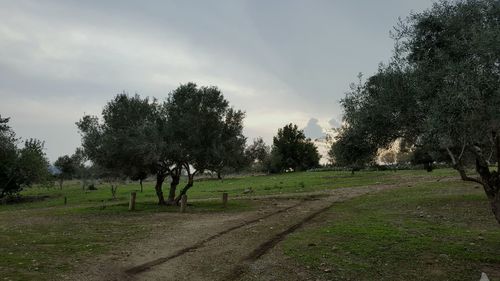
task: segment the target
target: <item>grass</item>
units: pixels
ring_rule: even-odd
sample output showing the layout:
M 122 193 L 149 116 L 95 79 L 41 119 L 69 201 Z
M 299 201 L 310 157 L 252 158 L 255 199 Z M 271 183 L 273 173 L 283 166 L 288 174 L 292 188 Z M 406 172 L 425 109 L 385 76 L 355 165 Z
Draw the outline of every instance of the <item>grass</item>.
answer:
M 148 238 L 154 215 L 163 212 L 178 212 L 178 207 L 156 206 L 156 197 L 153 187 L 154 182 L 146 182 L 142 193 L 137 194 L 137 212 L 128 212 L 128 198 L 131 191 L 138 191 L 139 185 L 135 182 L 118 187 L 117 200 L 112 200 L 109 186 L 102 184 L 94 191 L 83 191 L 77 181 L 66 183 L 62 190 L 58 189 L 31 188 L 22 192 L 22 196 L 47 196 L 43 201 L 5 205 L 0 205 L 0 280 L 53 280 L 83 263 L 93 259 L 100 254 L 109 252 L 114 249 L 121 249 L 127 242 Z M 229 178 L 222 181 L 208 179 L 196 181 L 194 186 L 188 193 L 191 205 L 186 209 L 190 213 L 239 212 L 253 209 L 253 201 L 244 199 L 254 195 L 299 193 L 338 188 L 434 180 L 438 177 L 456 176 L 452 170 L 442 169 L 429 174 L 424 171 L 403 171 L 359 172 L 353 176 L 348 172 L 307 172 L 276 175 Z M 230 197 L 228 208 L 223 209 L 220 202 L 221 192 L 228 192 Z M 251 187 L 254 193 L 244 195 L 243 190 Z M 196 201 L 191 199 L 206 199 L 215 197 L 217 200 Z M 489 239 L 489 234 L 484 233 L 484 239 Z M 238 196 L 242 200 L 230 200 Z M 64 206 L 64 197 L 68 199 Z M 366 223 L 374 223 L 367 219 Z M 360 222 L 359 229 L 364 225 Z M 346 215 L 350 209 L 345 209 Z M 489 213 L 483 216 L 489 218 Z M 422 207 L 427 203 L 421 202 Z
M 497 223 L 493 217 L 482 189 L 475 189 L 473 185 L 458 181 L 448 182 L 420 183 L 413 187 L 395 190 L 361 197 L 335 205 L 323 218 L 329 222 L 326 226 L 307 230 L 293 234 L 284 243 L 285 253 L 293 257 L 309 268 L 320 277 L 330 280 L 478 280 L 482 272 L 486 272 L 492 280 L 500 280 L 500 234 Z
M 378 171 L 360 172 L 353 175 L 349 172 L 304 172 L 273 175 L 230 178 L 221 181 L 213 179 L 204 179 L 196 181 L 194 186 L 189 190 L 188 195 L 190 199 L 197 199 L 216 198 L 220 197 L 222 192 L 228 192 L 230 197 L 246 197 L 256 195 L 264 195 L 290 193 L 299 193 L 344 187 L 364 186 L 378 184 L 392 184 L 397 183 L 404 179 L 408 180 L 414 178 L 419 180 L 439 177 L 456 176 L 456 172 L 450 169 L 439 169 L 430 174 L 424 171 L 417 170 L 391 171 Z M 69 206 L 95 206 L 117 204 L 123 204 L 127 202 L 130 192 L 140 190 L 139 185 L 135 182 L 119 185 L 115 201 L 111 199 L 110 186 L 104 183 L 98 185 L 95 191 L 82 191 L 78 181 L 66 182 L 62 190 L 56 187 L 48 189 L 44 188 L 29 188 L 22 191 L 22 196 L 47 196 L 48 198 L 42 201 L 0 206 L 0 212 L 23 209 L 64 207 L 64 196 L 66 198 Z M 156 195 L 154 189 L 154 182 L 148 180 L 144 185 L 144 192 L 137 194 L 137 202 L 156 202 Z M 243 194 L 246 188 L 252 188 L 253 192 L 249 194 Z M 168 192 L 168 183 L 164 183 L 164 193 Z M 185 182 L 180 183 L 179 188 L 183 186 Z

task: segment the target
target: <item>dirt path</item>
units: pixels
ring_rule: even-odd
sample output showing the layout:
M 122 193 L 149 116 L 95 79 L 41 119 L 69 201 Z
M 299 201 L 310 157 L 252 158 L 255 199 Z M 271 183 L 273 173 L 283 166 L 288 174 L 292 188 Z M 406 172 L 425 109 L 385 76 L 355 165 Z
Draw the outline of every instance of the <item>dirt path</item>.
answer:
M 311 223 L 325 211 L 339 202 L 371 192 L 375 192 L 396 187 L 388 185 L 335 189 L 316 194 L 303 195 L 300 199 L 295 193 L 290 199 L 285 196 L 273 197 L 261 197 L 255 200 L 258 206 L 258 210 L 238 213 L 196 214 L 177 214 L 167 213 L 154 215 L 153 232 L 149 238 L 132 245 L 126 250 L 101 257 L 88 267 L 68 276 L 67 280 L 219 280 L 309 280 L 307 273 L 281 254 L 279 243 L 288 235 Z

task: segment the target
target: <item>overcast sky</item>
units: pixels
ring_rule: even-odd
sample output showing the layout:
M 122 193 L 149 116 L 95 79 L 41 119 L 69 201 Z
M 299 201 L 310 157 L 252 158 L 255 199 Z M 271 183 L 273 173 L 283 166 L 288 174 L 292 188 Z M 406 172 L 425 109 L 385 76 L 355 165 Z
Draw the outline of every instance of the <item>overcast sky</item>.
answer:
M 217 85 L 234 107 L 246 111 L 245 133 L 249 140 L 260 135 L 269 143 L 278 128 L 292 121 L 305 129 L 308 136 L 314 138 L 321 134 L 321 128 L 327 128 L 338 123 L 341 112 L 338 102 L 358 73 L 372 74 L 380 63 L 391 57 L 393 42 L 388 34 L 399 17 L 405 17 L 412 11 L 420 11 L 431 6 L 431 0 L 392 0 L 366 1 L 331 0 L 293 1 L 287 0 L 221 1 L 122 1 L 48 1 L 0 0 L 0 115 L 11 118 L 11 125 L 20 138 L 34 137 L 45 141 L 48 155 L 51 161 L 64 154 L 71 154 L 80 143 L 80 137 L 74 123 L 85 114 L 99 114 L 104 104 L 116 94 L 123 91 L 164 99 L 170 91 L 182 83 L 193 81 L 200 85 Z

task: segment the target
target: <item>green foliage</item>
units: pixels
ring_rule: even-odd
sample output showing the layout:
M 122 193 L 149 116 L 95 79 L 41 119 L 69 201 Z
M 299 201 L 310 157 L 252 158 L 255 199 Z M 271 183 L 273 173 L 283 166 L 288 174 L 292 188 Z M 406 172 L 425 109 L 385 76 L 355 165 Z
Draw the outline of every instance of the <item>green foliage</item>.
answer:
M 8 125 L 9 118 L 2 119 L 0 115 L 0 159 L 3 159 L 0 162 L 0 183 L 1 187 L 0 194 L 0 199 L 7 194 L 16 193 L 21 189 L 22 180 L 18 175 L 19 173 L 18 168 L 18 150 L 16 146 L 16 142 L 17 140 L 14 133 Z
M 44 143 L 36 139 L 30 139 L 26 140 L 23 148 L 19 152 L 19 156 L 18 163 L 21 174 L 25 185 L 30 186 L 36 183 L 44 184 L 45 185 L 50 184 L 49 163 L 44 151 Z
M 137 95 L 131 96 L 123 93 L 118 95 L 104 107 L 102 114 L 103 124 L 99 123 L 98 117 L 94 116 L 84 116 L 77 124 L 82 136 L 82 144 L 85 155 L 96 165 L 103 169 L 103 174 L 108 178 L 120 178 L 126 176 L 131 177 L 144 172 L 149 171 L 150 168 L 157 159 L 154 148 L 155 132 L 158 115 L 157 105 L 155 101 L 150 102 L 148 98 L 142 98 Z
M 284 127 L 279 129 L 277 134 L 273 139 L 273 145 L 271 155 L 271 162 L 270 164 L 271 172 L 281 172 L 289 170 L 298 171 L 305 170 L 319 166 L 319 162 L 320 156 L 315 145 L 310 141 L 312 140 L 306 138 L 302 130 L 299 130 L 296 125 L 290 123 Z
M 192 176 L 207 169 L 220 173 L 229 169 L 239 169 L 246 164 L 244 150 L 246 139 L 242 134 L 244 113 L 230 107 L 217 87 L 198 87 L 193 82 L 180 86 L 170 93 L 166 102 L 159 104 L 154 99 L 142 98 L 138 95 L 130 96 L 124 93 L 118 95 L 104 107 L 102 114 L 102 124 L 96 116 L 84 116 L 77 124 L 82 136 L 82 145 L 86 155 L 92 162 L 103 170 L 102 176 L 113 182 L 125 177 L 143 181 L 150 172 L 157 175 L 156 191 L 160 204 L 164 204 L 162 185 L 166 176 L 170 175 L 172 179 L 169 201 L 172 201 L 181 171 L 185 170 L 191 178 L 190 186 L 185 189 L 183 193 L 192 185 Z
M 67 155 L 64 155 L 64 156 L 57 157 L 59 158 L 54 162 L 54 166 L 59 169 L 60 173 L 58 176 L 61 180 L 66 179 L 71 179 L 75 175 L 77 168 L 77 163 L 74 162 L 74 158 L 71 157 Z
M 198 87 L 193 83 L 188 83 L 180 86 L 170 94 L 167 101 L 164 105 L 168 120 L 168 130 L 175 137 L 171 140 L 177 152 L 178 162 L 190 165 L 197 171 L 202 172 L 206 169 L 212 169 L 216 170 L 229 165 L 239 165 L 231 161 L 241 159 L 246 139 L 242 134 L 244 113 L 231 108 L 221 92 L 217 87 Z
M 346 96 L 342 103 L 345 113 L 345 124 L 338 145 L 343 145 L 345 150 L 355 154 L 360 146 L 352 142 L 352 135 L 362 137 L 367 146 L 374 149 L 384 147 L 400 138 L 404 144 L 418 150 L 416 154 L 430 171 L 434 156 L 445 151 L 463 180 L 475 182 L 482 185 L 490 201 L 493 212 L 500 223 L 500 173 L 500 159 L 496 159 L 498 166 L 497 171 L 490 171 L 490 164 L 494 155 L 500 154 L 500 43 L 500 6 L 497 0 L 463 0 L 459 1 L 442 1 L 434 4 L 432 9 L 411 16 L 396 28 L 394 36 L 396 40 L 395 55 L 388 65 L 380 67 L 377 73 Z M 479 178 L 467 176 L 465 167 L 468 158 L 473 158 Z M 356 160 L 363 161 L 367 153 L 359 156 Z
M 346 127 L 344 127 L 339 130 L 339 134 L 336 141 L 333 144 L 328 154 L 334 165 L 338 166 L 349 167 L 354 171 L 362 168 L 364 164 L 371 161 L 375 155 L 377 150 L 375 146 L 367 142 L 363 135 L 361 135 L 359 131 Z
M 260 137 L 253 140 L 253 143 L 248 146 L 245 150 L 245 155 L 251 169 L 255 171 L 269 172 L 270 163 L 270 156 L 271 158 L 270 150 L 271 150 L 269 146 L 265 144 L 264 140 Z
M 17 145 L 18 140 L 13 131 L 8 125 L 9 118 L 2 118 L 0 117 L 0 198 L 9 195 L 15 194 L 22 190 L 23 186 L 31 186 L 36 183 L 45 184 L 50 184 L 49 164 L 44 152 L 44 147 L 43 142 L 35 139 L 26 140 L 23 148 L 19 149 Z
M 369 159 L 375 149 L 386 147 L 398 138 L 411 147 L 424 147 L 432 153 L 442 153 L 442 149 L 449 149 L 460 162 L 466 154 L 472 152 L 472 147 L 476 145 L 487 151 L 493 151 L 494 139 L 498 135 L 500 111 L 500 63 L 500 53 L 498 47 L 500 40 L 500 9 L 497 1 L 485 0 L 465 0 L 452 2 L 444 1 L 434 4 L 432 9 L 411 16 L 397 27 L 394 34 L 396 40 L 396 50 L 392 61 L 387 65 L 381 65 L 377 73 L 365 82 L 361 83 L 342 100 L 345 113 L 345 125 L 339 139 L 346 138 L 340 145 L 348 144 L 352 147 L 345 149 L 354 153 L 362 145 L 352 144 L 347 138 L 372 148 L 357 157 L 359 161 Z
M 396 33 L 399 44 L 397 48 L 398 64 L 405 66 L 404 73 L 411 78 L 415 87 L 415 101 L 412 105 L 426 118 L 414 123 L 423 142 L 432 143 L 437 147 L 460 148 L 480 144 L 487 150 L 491 147 L 490 136 L 498 130 L 500 113 L 498 109 L 500 105 L 499 67 L 500 53 L 498 46 L 500 42 L 500 6 L 497 1 L 484 0 L 480 1 L 440 2 L 427 11 L 410 17 L 405 24 L 401 24 Z
M 219 178 L 224 170 L 240 168 L 246 164 L 244 153 L 246 138 L 242 135 L 244 113 L 230 107 L 228 102 L 217 87 L 199 87 L 194 83 L 187 83 L 180 86 L 170 93 L 164 108 L 167 118 L 167 129 L 172 136 L 169 145 L 174 150 L 173 161 L 178 168 L 186 170 L 188 177 L 188 182 L 175 201 L 180 200 L 180 196 L 186 193 L 193 185 L 194 176 L 207 170 L 217 171 Z

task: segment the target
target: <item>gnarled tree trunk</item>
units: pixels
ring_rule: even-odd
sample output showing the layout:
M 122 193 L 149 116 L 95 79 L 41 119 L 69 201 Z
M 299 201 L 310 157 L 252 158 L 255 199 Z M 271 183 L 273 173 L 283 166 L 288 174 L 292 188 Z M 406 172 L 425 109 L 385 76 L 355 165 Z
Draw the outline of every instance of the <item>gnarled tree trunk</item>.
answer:
M 178 204 L 182 197 L 182 195 L 185 195 L 189 189 L 193 186 L 194 180 L 194 174 L 190 174 L 189 176 L 188 174 L 188 182 L 184 188 L 183 188 L 178 196 L 175 200 L 175 203 Z
M 167 202 L 168 205 L 174 205 L 176 204 L 175 197 L 176 192 L 176 188 L 180 182 L 180 173 L 176 172 L 172 172 L 171 177 L 172 181 L 170 184 L 170 188 L 168 197 Z
M 164 173 L 158 173 L 156 182 L 155 187 L 156 194 L 158 198 L 158 204 L 161 205 L 166 205 L 162 189 L 162 185 L 166 176 Z
M 467 176 L 465 168 L 462 163 L 461 159 L 466 146 L 464 144 L 462 151 L 457 159 L 448 147 L 446 149 L 452 160 L 454 167 L 459 173 L 463 181 L 468 181 L 475 182 L 482 185 L 490 204 L 490 206 L 497 222 L 500 223 L 500 176 L 499 171 L 490 171 L 489 163 L 484 156 L 480 147 L 476 145 L 472 146 L 472 151 L 475 156 L 476 164 L 476 171 L 479 175 L 479 178 Z M 495 136 L 497 152 L 500 152 L 500 137 Z M 500 160 L 497 156 L 497 169 L 500 169 Z

